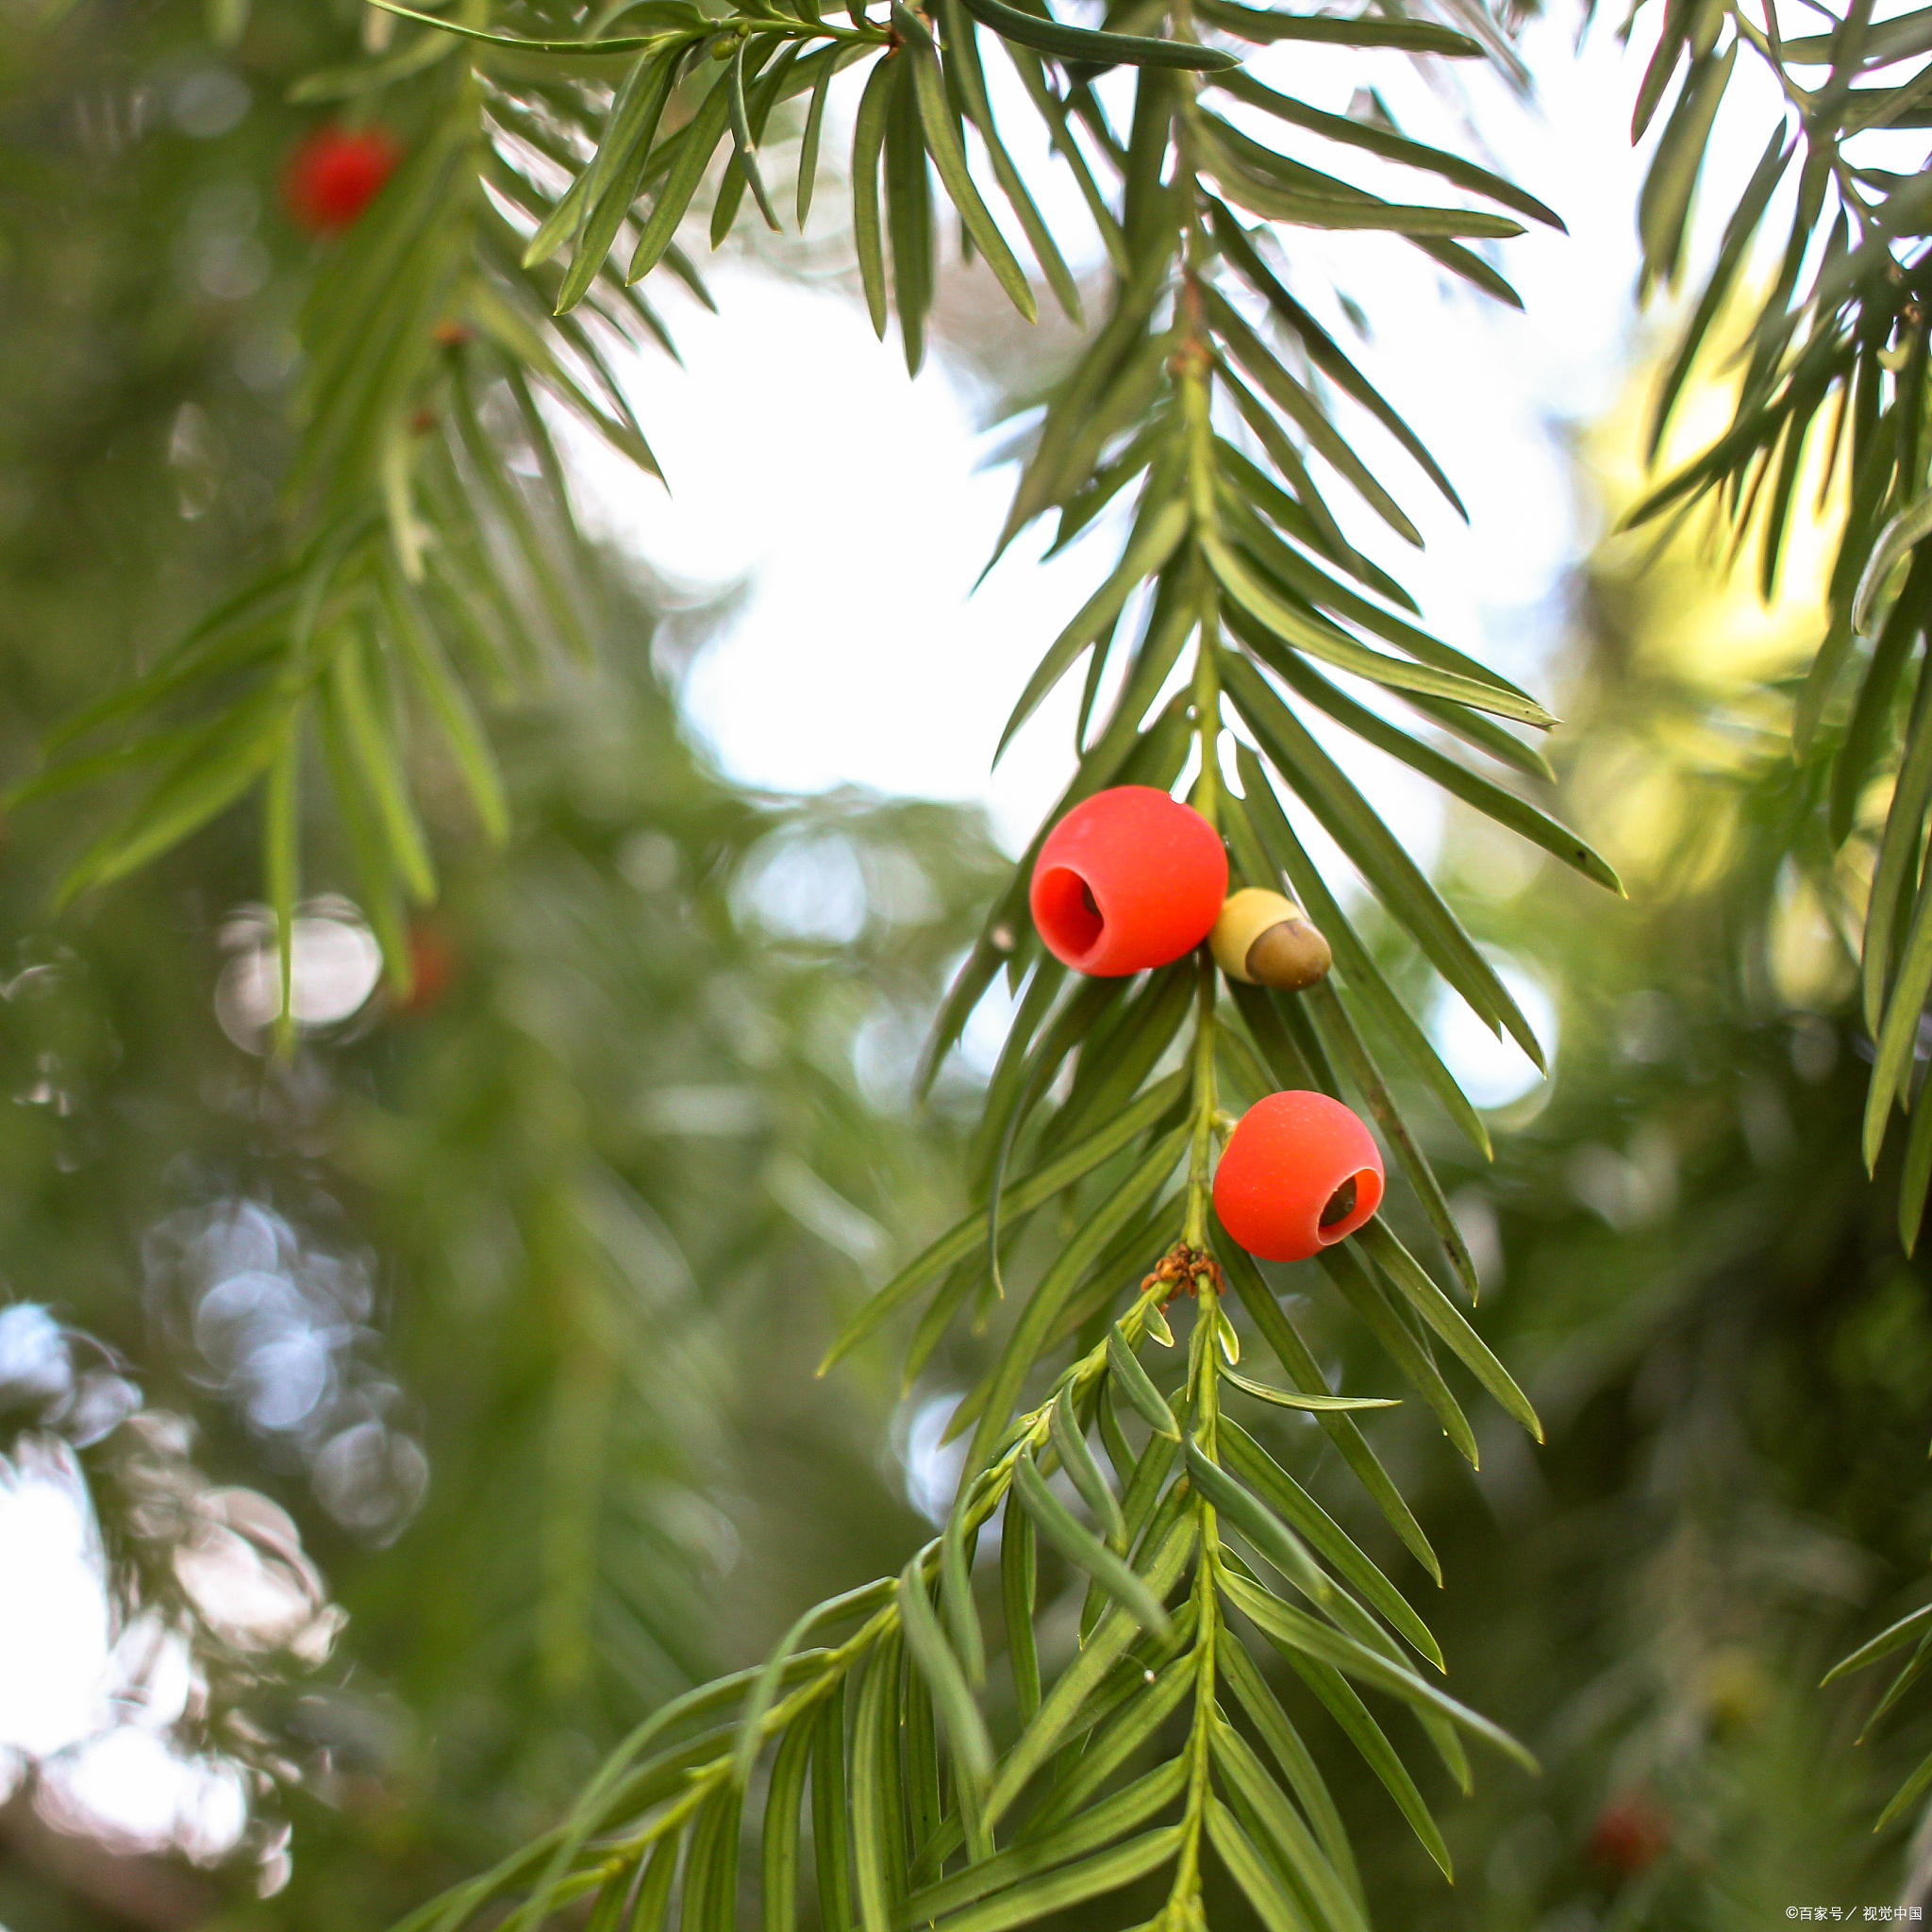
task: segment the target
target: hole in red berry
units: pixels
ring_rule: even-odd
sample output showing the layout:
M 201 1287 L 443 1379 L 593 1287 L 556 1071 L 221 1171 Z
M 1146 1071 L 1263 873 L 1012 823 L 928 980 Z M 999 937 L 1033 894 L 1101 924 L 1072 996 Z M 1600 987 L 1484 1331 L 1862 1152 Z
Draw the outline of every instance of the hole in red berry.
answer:
M 1324 1229 L 1332 1226 L 1349 1217 L 1356 1209 L 1358 1196 L 1357 1176 L 1351 1174 L 1330 1196 L 1321 1214 L 1319 1224 Z
M 1089 953 L 1097 943 L 1105 928 L 1105 918 L 1085 878 L 1064 866 L 1048 872 L 1040 881 L 1036 899 L 1037 916 L 1043 933 L 1051 940 L 1058 953 L 1076 958 Z

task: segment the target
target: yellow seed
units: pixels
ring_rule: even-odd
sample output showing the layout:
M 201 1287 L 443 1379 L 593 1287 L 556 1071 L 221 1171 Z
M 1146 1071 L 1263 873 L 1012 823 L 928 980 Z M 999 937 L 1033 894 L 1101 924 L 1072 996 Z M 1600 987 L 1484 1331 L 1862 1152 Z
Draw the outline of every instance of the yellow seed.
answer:
M 1330 969 L 1331 954 L 1327 941 L 1296 904 L 1277 892 L 1250 888 L 1237 891 L 1226 900 L 1210 937 L 1211 949 L 1224 973 L 1231 978 L 1287 991 L 1299 991 L 1321 980 Z
M 1210 934 L 1210 946 L 1218 964 L 1228 977 L 1253 984 L 1246 968 L 1247 955 L 1255 941 L 1274 924 L 1298 915 L 1291 902 L 1279 893 L 1255 889 L 1241 889 L 1226 899 Z

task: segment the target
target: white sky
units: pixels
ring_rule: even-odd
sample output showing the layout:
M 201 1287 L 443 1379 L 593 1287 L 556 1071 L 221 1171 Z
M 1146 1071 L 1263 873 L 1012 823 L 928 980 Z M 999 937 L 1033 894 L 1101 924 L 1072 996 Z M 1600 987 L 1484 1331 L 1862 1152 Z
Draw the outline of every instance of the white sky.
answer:
M 222 1857 L 240 1840 L 248 1816 L 245 1785 L 234 1765 L 181 1754 L 168 1736 L 192 1694 L 186 1644 L 149 1621 L 138 1621 L 117 1633 L 110 1619 L 99 1532 L 79 1465 L 54 1439 L 40 1439 L 19 1467 L 0 1457 L 0 1783 L 1 1799 L 35 1766 L 37 1805 L 44 1817 L 63 1829 L 91 1833 L 123 1851 L 155 1851 L 173 1845 L 208 1859 Z
M 236 1761 L 192 1748 L 182 1735 L 183 1719 L 205 1713 L 208 1688 L 192 1645 L 193 1628 L 214 1635 L 228 1652 L 284 1653 L 310 1666 L 322 1662 L 341 1624 L 286 1513 L 256 1491 L 209 1486 L 185 1461 L 186 1425 L 156 1410 L 135 1415 L 141 1392 L 102 1360 L 100 1345 L 61 1327 L 44 1306 L 18 1301 L 0 1307 L 0 1403 L 16 1422 L 37 1410 L 42 1426 L 12 1430 L 0 1461 L 0 1803 L 29 1781 L 34 1806 L 48 1823 L 127 1852 L 176 1849 L 201 1863 L 221 1860 L 238 1846 L 250 1822 L 249 1780 Z M 110 1591 L 107 1558 L 88 1476 L 71 1441 L 92 1443 L 118 1426 L 140 1431 L 145 1481 L 166 1494 L 182 1525 L 169 1556 L 182 1600 L 170 1606 L 146 1574 L 144 1601 L 131 1603 L 126 1586 Z M 257 1879 L 266 1893 L 287 1877 L 288 1862 L 278 1836 L 262 1839 Z
M 744 604 L 689 677 L 689 710 L 730 775 L 754 784 L 810 791 L 841 784 L 989 804 L 1003 842 L 1017 850 L 1067 777 L 1077 673 L 991 774 L 999 727 L 1038 657 L 1106 568 L 1098 545 L 1039 566 L 1040 535 L 1023 541 L 970 600 L 1011 491 L 1011 469 L 977 473 L 974 381 L 935 358 L 909 381 L 895 341 L 876 342 L 858 306 L 835 285 L 803 286 L 726 257 L 710 273 L 723 315 L 709 318 L 674 288 L 652 289 L 672 321 L 687 368 L 654 358 L 637 371 L 636 404 L 673 484 L 670 495 L 592 458 L 587 467 L 610 525 L 673 575 L 699 585 L 748 580 Z M 1395 242 L 1290 234 L 1293 254 L 1336 266 L 1370 313 L 1377 338 L 1362 358 L 1451 473 L 1472 513 L 1466 529 L 1400 456 L 1387 469 L 1430 548 L 1393 558 L 1441 634 L 1526 675 L 1557 631 L 1552 598 L 1586 541 L 1556 425 L 1587 419 L 1613 399 L 1624 378 L 1635 272 L 1634 207 L 1641 170 L 1627 144 L 1629 99 L 1641 63 L 1600 29 L 1576 55 L 1567 30 L 1540 23 L 1526 36 L 1540 96 L 1526 108 L 1479 81 L 1481 129 L 1508 171 L 1565 216 L 1569 237 L 1538 229 L 1506 247 L 1506 268 L 1527 304 L 1520 317 L 1464 289 Z M 1375 76 L 1405 125 L 1454 144 L 1457 130 L 1410 62 L 1385 56 Z M 1360 57 L 1330 62 L 1334 84 L 1313 90 L 1318 103 L 1344 107 Z M 1307 89 L 1311 50 L 1294 49 L 1298 88 Z M 1024 108 L 1005 116 L 1017 143 L 1030 119 Z M 1408 804 L 1424 844 L 1430 808 Z

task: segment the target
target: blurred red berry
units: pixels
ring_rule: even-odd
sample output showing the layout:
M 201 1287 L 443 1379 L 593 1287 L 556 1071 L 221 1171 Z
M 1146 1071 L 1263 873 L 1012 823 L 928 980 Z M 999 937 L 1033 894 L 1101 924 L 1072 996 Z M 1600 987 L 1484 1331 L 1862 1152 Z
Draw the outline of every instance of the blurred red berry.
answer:
M 1612 1801 L 1601 1811 L 1592 1827 L 1588 1847 L 1591 1859 L 1624 1877 L 1636 1877 L 1650 1869 L 1664 1853 L 1670 1842 L 1670 1822 L 1665 1813 L 1641 1794 L 1630 1794 Z
M 284 177 L 284 194 L 290 214 L 297 225 L 320 234 L 339 233 L 354 224 L 393 173 L 401 158 L 399 147 L 386 132 L 375 127 L 352 130 L 327 125 L 309 136 L 291 158 Z
M 458 967 L 458 958 L 450 941 L 433 924 L 421 923 L 411 925 L 408 935 L 412 984 L 408 996 L 396 1002 L 396 1012 L 407 1017 L 420 1016 L 438 1004 L 455 980 Z

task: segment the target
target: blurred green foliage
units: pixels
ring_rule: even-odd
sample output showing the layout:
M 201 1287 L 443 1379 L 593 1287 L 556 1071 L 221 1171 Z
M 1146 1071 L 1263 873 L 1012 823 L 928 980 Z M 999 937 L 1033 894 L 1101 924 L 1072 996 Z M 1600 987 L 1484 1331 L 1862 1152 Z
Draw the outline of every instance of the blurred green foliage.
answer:
M 564 671 L 498 724 L 516 827 L 504 853 L 477 854 L 463 800 L 432 758 L 420 774 L 432 837 L 452 860 L 441 903 L 412 933 L 419 984 L 304 1038 L 288 1064 L 218 996 L 260 944 L 256 824 L 233 813 L 137 879 L 50 918 L 50 888 L 75 848 L 75 816 L 45 805 L 10 820 L 0 884 L 0 1230 L 7 1288 L 118 1348 L 149 1404 L 192 1419 L 194 1465 L 210 1480 L 257 1487 L 289 1508 L 350 1624 L 328 1667 L 255 1693 L 243 1717 L 274 1740 L 242 1739 L 218 1703 L 202 1740 L 300 1772 L 263 1809 L 298 1817 L 294 1885 L 255 1912 L 285 1924 L 379 1924 L 536 1826 L 624 1726 L 687 1681 L 767 1642 L 790 1605 L 891 1562 L 914 1525 L 883 1442 L 895 1391 L 872 1374 L 822 1391 L 809 1371 L 878 1255 L 941 1211 L 948 1113 L 908 1115 L 911 1058 L 995 858 L 982 829 L 955 810 L 848 797 L 801 805 L 724 786 L 679 734 L 667 682 L 709 622 L 704 610 L 673 613 L 633 566 L 590 556 L 578 589 L 596 614 L 597 668 Z M 286 104 L 289 84 L 352 42 L 358 8 L 264 8 L 232 58 L 211 54 L 198 8 L 90 9 L 59 33 L 8 37 L 0 283 L 0 660 L 8 767 L 18 773 L 48 725 L 142 666 L 272 543 L 276 483 L 289 454 L 291 308 L 320 243 L 291 229 L 276 202 L 280 167 L 319 113 Z M 65 1908 L 26 1828 L 0 1841 L 0 1919 L 17 1931 L 122 1920 L 87 1889 Z M 138 1563 L 114 1438 L 84 1453 L 131 1593 L 178 1606 L 167 1561 Z M 280 1327 L 211 1328 L 207 1297 L 244 1265 L 284 1283 Z M 304 1413 L 277 1410 L 259 1351 L 291 1332 L 326 1365 L 322 1396 Z M 246 1901 L 255 1876 L 245 1858 L 215 1890 Z M 355 888 L 338 855 L 309 889 Z
M 1449 1579 L 1437 1618 L 1457 1690 L 1528 1740 L 1546 1766 L 1536 1787 L 1491 1785 L 1444 1818 L 1467 1878 L 1445 1897 L 1392 1824 L 1374 1854 L 1399 1923 L 1442 1927 L 1630 1926 L 1742 1928 L 1782 1918 L 1789 1906 L 1892 1905 L 1907 1880 L 1907 1822 L 1874 1840 L 1870 1824 L 1929 1738 L 1923 1718 L 1856 1743 L 1880 1685 L 1816 1686 L 1836 1658 L 1922 1599 L 1932 1505 L 1923 1475 L 1932 1321 L 1924 1269 L 1899 1251 L 1888 1171 L 1868 1182 L 1857 1145 L 1871 1044 L 1857 1013 L 1848 881 L 1823 843 L 1819 767 L 1793 764 L 1783 733 L 1790 686 L 1709 688 L 1690 641 L 1678 657 L 1654 648 L 1685 583 L 1610 545 L 1582 580 L 1563 784 L 1580 822 L 1633 877 L 1631 901 L 1606 912 L 1543 867 L 1526 876 L 1470 824 L 1453 831 L 1444 865 L 1486 940 L 1541 979 L 1556 997 L 1562 1039 L 1554 1083 L 1503 1115 L 1493 1170 L 1459 1169 L 1455 1198 L 1486 1253 L 1481 1326 L 1536 1401 L 1550 1441 L 1531 1453 L 1500 1425 L 1483 1431 L 1484 1469 L 1472 1479 L 1414 1430 L 1422 1513 Z
M 423 774 L 431 830 L 454 856 L 443 902 L 416 931 L 417 991 L 308 1037 L 286 1067 L 224 1032 L 213 1002 L 258 882 L 253 824 L 225 820 L 144 874 L 53 920 L 44 908 L 76 828 L 47 807 L 10 822 L 0 876 L 0 1259 L 8 1288 L 118 1347 L 150 1404 L 193 1419 L 193 1466 L 286 1506 L 351 1621 L 321 1673 L 262 1678 L 220 1657 L 208 1740 L 296 1771 L 269 1807 L 295 1822 L 293 1880 L 259 1903 L 245 1860 L 192 1899 L 206 1923 L 320 1927 L 379 1924 L 543 1826 L 624 1725 L 691 1677 L 756 1657 L 805 1602 L 899 1564 L 927 1531 L 880 1444 L 899 1393 L 879 1356 L 812 1381 L 834 1314 L 955 1211 L 956 1113 L 908 1100 L 920 1030 L 997 872 L 980 828 L 938 808 L 752 798 L 722 783 L 680 737 L 663 662 L 703 632 L 625 565 L 592 558 L 599 669 L 562 673 L 501 732 L 518 828 L 505 855 L 475 858 L 448 774 Z M 1624 863 L 1633 799 L 1661 795 L 1619 907 L 1548 864 L 1504 862 L 1475 821 L 1455 818 L 1443 873 L 1474 931 L 1552 989 L 1562 1032 L 1552 1089 L 1500 1119 L 1494 1168 L 1432 1144 L 1489 1284 L 1476 1323 L 1536 1399 L 1550 1442 L 1533 1451 L 1490 1412 L 1472 1477 L 1414 1403 L 1370 1426 L 1444 1561 L 1441 1599 L 1336 1474 L 1313 1426 L 1282 1423 L 1271 1440 L 1437 1624 L 1457 1693 L 1528 1740 L 1547 1772 L 1438 1794 L 1460 1878 L 1446 1891 L 1383 1794 L 1327 1752 L 1383 1922 L 1433 1928 L 1757 1927 L 1795 1903 L 1880 1903 L 1897 1887 L 1904 1827 L 1874 1842 L 1867 1824 L 1932 1731 L 1912 1716 L 1856 1747 L 1874 1687 L 1812 1688 L 1830 1661 L 1919 1599 L 1932 1513 L 1923 1465 L 1932 1332 L 1923 1263 L 1907 1262 L 1857 1154 L 1866 1052 L 1810 769 L 1790 764 L 1774 708 L 1683 677 L 1641 649 L 1664 593 L 1618 562 L 1590 580 L 1562 777 L 1581 828 Z M 233 58 L 212 58 L 195 8 L 101 9 L 0 48 L 0 672 L 9 771 L 48 724 L 143 664 L 268 545 L 288 444 L 291 311 L 312 248 L 278 213 L 276 171 L 315 115 L 283 96 L 351 27 L 321 8 L 266 8 Z M 238 1358 L 211 1351 L 185 1238 L 233 1226 L 242 1203 L 285 1245 L 288 1277 L 366 1282 L 369 1301 L 329 1353 L 330 1404 L 269 1427 Z M 173 1922 L 158 1880 L 121 1906 L 47 1860 L 25 1826 L 0 1840 L 0 1918 L 16 1932 Z M 113 1437 L 83 1453 L 132 1590 L 175 1588 L 126 1526 L 130 1475 Z M 1324 1362 L 1363 1393 L 1389 1379 L 1315 1280 L 1290 1276 Z M 963 1388 L 986 1366 L 985 1339 L 965 1335 L 936 1355 L 921 1391 Z M 328 1445 L 363 1427 L 356 1486 Z

